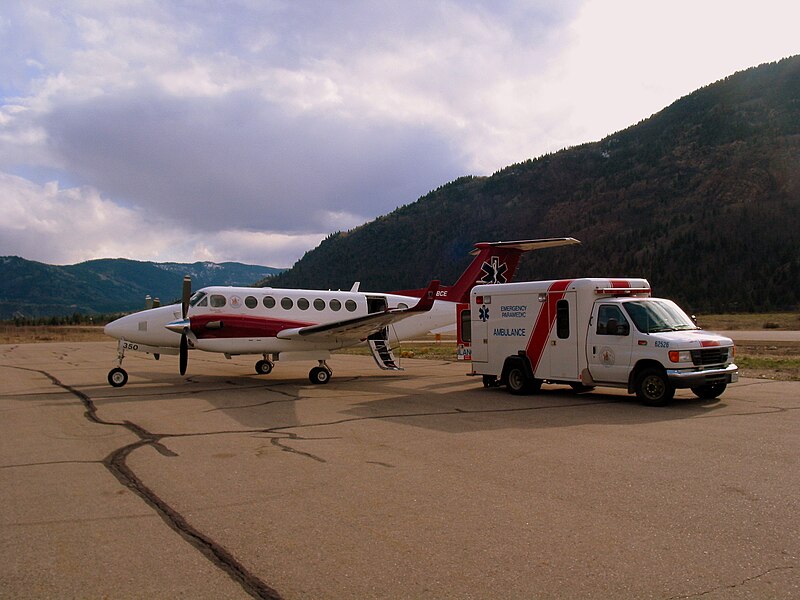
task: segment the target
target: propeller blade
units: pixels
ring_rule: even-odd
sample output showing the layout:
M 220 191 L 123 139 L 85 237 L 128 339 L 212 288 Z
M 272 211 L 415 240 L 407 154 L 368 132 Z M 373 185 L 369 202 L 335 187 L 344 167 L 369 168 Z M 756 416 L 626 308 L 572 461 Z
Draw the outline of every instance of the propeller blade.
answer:
M 188 345 L 187 334 L 185 330 L 181 337 L 179 361 L 179 370 L 181 377 L 186 373 L 188 360 Z
M 182 300 L 182 315 L 183 319 L 186 319 L 188 312 L 189 305 L 189 301 L 191 296 L 191 278 L 189 275 L 185 275 L 183 279 Z

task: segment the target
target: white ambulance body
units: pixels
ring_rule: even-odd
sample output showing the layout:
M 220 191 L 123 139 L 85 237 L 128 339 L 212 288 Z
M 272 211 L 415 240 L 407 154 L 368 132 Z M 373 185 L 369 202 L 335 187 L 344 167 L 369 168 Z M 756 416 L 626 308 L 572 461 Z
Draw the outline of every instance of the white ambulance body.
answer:
M 511 393 L 529 393 L 538 390 L 543 382 L 568 384 L 578 391 L 585 391 L 598 385 L 625 388 L 649 405 L 664 405 L 672 399 L 676 388 L 690 388 L 700 398 L 715 398 L 723 392 L 728 384 L 738 380 L 738 368 L 733 362 L 735 350 L 731 339 L 701 330 L 673 301 L 652 297 L 649 283 L 644 279 L 584 278 L 580 279 L 479 285 L 471 291 L 468 328 L 465 314 L 461 328 L 464 344 L 471 346 L 472 375 L 482 375 L 485 386 L 506 385 Z

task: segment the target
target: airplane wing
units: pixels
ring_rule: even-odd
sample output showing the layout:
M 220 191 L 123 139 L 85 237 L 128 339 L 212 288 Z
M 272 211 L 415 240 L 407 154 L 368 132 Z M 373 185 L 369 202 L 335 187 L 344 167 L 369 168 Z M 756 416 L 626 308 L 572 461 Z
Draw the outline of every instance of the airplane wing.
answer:
M 440 282 L 435 280 L 428 287 L 419 302 L 412 307 L 404 309 L 392 309 L 334 322 L 288 329 L 279 332 L 276 337 L 280 339 L 295 340 L 350 339 L 354 341 L 361 341 L 391 324 L 417 314 L 429 311 L 433 305 Z

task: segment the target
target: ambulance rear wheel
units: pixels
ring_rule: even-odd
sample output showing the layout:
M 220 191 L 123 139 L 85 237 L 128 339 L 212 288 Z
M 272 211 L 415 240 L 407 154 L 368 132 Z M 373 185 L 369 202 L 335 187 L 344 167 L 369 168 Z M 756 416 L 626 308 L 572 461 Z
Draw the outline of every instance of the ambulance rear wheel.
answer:
M 663 370 L 655 368 L 647 368 L 642 371 L 638 375 L 635 382 L 635 392 L 640 401 L 646 405 L 651 406 L 664 406 L 670 402 L 674 396 L 675 389 L 670 383 Z
M 508 391 L 512 394 L 517 395 L 531 394 L 538 390 L 541 386 L 541 382 L 537 380 L 529 378 L 522 366 L 512 366 L 507 373 L 506 383 Z
M 109 371 L 107 379 L 110 385 L 114 387 L 122 387 L 127 383 L 128 379 L 128 373 L 123 369 L 118 367 Z
M 497 381 L 497 377 L 494 375 L 483 375 L 482 378 L 483 387 L 487 388 L 491 387 L 495 387 L 498 385 Z
M 710 400 L 719 397 L 725 390 L 728 384 L 724 383 L 713 383 L 691 388 L 691 390 L 698 398 Z

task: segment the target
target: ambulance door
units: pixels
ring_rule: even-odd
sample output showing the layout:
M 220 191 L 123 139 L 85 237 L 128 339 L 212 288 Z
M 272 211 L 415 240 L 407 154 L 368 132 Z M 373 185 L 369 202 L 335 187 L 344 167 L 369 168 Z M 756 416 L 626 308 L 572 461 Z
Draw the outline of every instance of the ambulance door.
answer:
M 587 340 L 587 357 L 589 369 L 593 379 L 599 382 L 606 382 L 623 383 L 627 382 L 630 368 L 633 340 L 630 323 L 618 303 L 597 300 L 593 309 L 593 316 Z
M 548 341 L 546 353 L 549 357 L 549 375 L 554 379 L 579 380 L 580 376 L 578 365 L 578 343 L 576 315 L 576 292 L 564 292 L 564 297 L 554 304 L 555 314 L 550 316 L 553 323 Z
M 487 295 L 480 295 L 475 297 L 475 302 L 471 307 L 470 313 L 471 337 L 471 351 L 470 355 L 473 363 L 479 362 L 488 363 L 488 322 L 491 309 L 491 296 Z

